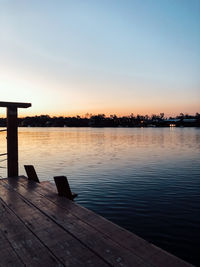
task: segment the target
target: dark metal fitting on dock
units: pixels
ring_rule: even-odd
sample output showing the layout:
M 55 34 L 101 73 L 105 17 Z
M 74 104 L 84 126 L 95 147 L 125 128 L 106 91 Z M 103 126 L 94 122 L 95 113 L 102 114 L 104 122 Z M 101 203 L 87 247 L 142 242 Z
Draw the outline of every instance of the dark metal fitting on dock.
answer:
M 40 183 L 40 182 L 34 167 L 33 165 L 24 165 L 25 170 L 29 180 L 32 180 L 38 183 Z
M 55 176 L 54 179 L 58 192 L 58 195 L 61 196 L 67 197 L 68 199 L 73 200 L 76 196 L 77 198 L 78 194 L 71 192 L 71 190 L 66 176 Z

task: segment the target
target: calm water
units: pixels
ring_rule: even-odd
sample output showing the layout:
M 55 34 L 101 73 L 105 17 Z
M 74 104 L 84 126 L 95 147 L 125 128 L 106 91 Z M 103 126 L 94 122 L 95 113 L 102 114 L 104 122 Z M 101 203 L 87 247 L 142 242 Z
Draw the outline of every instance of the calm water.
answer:
M 196 265 L 200 264 L 200 255 L 199 251 L 200 245 L 200 129 L 192 128 L 106 128 L 19 128 L 20 162 L 20 173 L 24 175 L 23 164 L 33 164 L 41 180 L 52 180 L 54 175 L 67 175 L 73 191 L 80 194 L 76 201 L 82 205 L 102 215 L 108 219 L 131 231 L 174 254 Z M 0 134 L 1 153 L 5 152 L 5 133 Z M 6 170 L 1 168 L 1 176 L 6 176 Z M 6 165 L 2 161 L 1 166 Z

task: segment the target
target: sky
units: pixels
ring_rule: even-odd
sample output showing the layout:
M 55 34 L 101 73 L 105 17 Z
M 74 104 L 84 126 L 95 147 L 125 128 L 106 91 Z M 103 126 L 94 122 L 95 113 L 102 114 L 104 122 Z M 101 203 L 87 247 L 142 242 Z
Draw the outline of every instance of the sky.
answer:
M 96 114 L 103 113 L 107 115 L 114 114 L 120 115 L 137 114 L 150 114 L 163 112 L 167 115 L 177 115 L 181 112 L 192 114 L 200 111 L 200 0 L 89 0 L 42 0 L 0 0 L 0 101 L 31 102 L 33 107 L 19 111 L 20 116 L 47 114 L 54 116 L 83 115 L 87 113 Z M 4 110 L 0 108 L 0 115 L 4 114 Z

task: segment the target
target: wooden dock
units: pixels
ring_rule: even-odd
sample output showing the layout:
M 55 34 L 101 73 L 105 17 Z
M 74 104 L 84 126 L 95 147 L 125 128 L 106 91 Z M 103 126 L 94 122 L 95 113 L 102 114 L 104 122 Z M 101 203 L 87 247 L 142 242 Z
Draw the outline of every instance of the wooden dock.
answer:
M 191 265 L 153 245 L 132 233 L 112 223 L 100 216 L 84 208 L 67 198 L 58 196 L 55 186 L 49 182 L 37 183 L 28 179 L 24 176 L 0 179 L 0 266 L 77 266 L 92 266 L 96 267 L 111 266 L 153 266 L 162 267 L 191 266 Z

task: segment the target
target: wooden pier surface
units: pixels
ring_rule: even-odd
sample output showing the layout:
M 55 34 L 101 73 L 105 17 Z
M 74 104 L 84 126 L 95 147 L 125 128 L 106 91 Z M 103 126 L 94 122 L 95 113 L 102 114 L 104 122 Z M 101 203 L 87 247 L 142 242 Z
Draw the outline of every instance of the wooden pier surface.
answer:
M 101 266 L 153 266 L 162 267 L 191 266 L 191 265 L 151 244 L 132 233 L 112 223 L 100 216 L 63 197 L 58 196 L 55 188 L 50 182 L 36 183 L 27 179 L 26 177 L 22 176 L 16 178 L 0 179 L 0 266 L 82 266 L 92 266 L 96 267 Z

